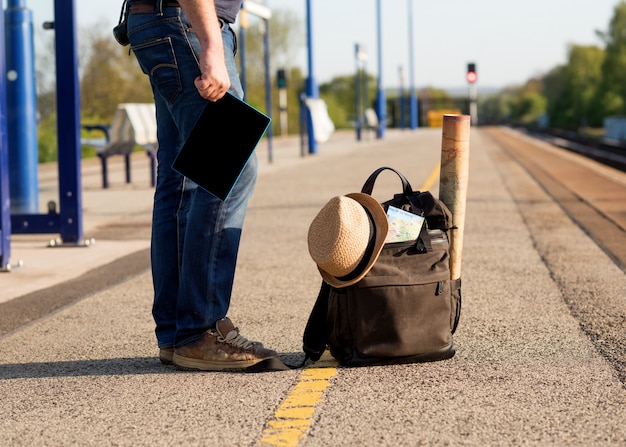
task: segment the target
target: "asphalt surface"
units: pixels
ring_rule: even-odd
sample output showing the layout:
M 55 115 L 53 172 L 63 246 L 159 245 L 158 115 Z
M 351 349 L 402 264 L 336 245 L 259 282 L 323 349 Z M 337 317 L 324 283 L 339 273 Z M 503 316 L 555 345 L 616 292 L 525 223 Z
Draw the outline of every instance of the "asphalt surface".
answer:
M 50 235 L 15 236 L 12 245 L 13 272 L 0 275 L 2 321 L 8 320 L 0 331 L 0 446 L 108 445 L 125 446 L 299 445 L 304 446 L 357 445 L 626 446 L 626 388 L 612 364 L 603 356 L 572 313 L 567 302 L 605 296 L 613 305 L 624 306 L 625 276 L 623 271 L 576 225 L 525 170 L 480 129 L 471 130 L 471 162 L 463 260 L 463 309 L 456 337 L 457 353 L 453 359 L 436 363 L 336 369 L 329 361 L 306 369 L 263 374 L 182 372 L 159 364 L 150 311 L 152 289 L 147 255 L 152 191 L 148 178 L 147 158 L 143 153 L 133 160 L 133 183 L 127 186 L 111 161 L 110 189 L 102 191 L 97 163 L 84 165 L 85 236 L 96 238 L 91 247 L 46 248 Z M 306 249 L 306 233 L 311 220 L 332 196 L 359 191 L 371 171 L 388 164 L 402 171 L 418 190 L 440 160 L 441 130 L 421 129 L 414 131 L 389 131 L 384 139 L 367 138 L 357 143 L 352 133 L 337 133 L 314 155 L 301 157 L 298 139 L 274 139 L 273 162 L 268 164 L 265 141 L 259 146 L 260 175 L 245 225 L 230 316 L 244 335 L 279 351 L 287 362 L 300 360 L 302 333 L 321 281 Z M 308 380 L 308 374 L 326 375 L 327 383 L 315 402 L 292 403 L 290 408 L 313 408 L 308 419 L 280 413 L 295 389 Z M 373 195 L 382 201 L 399 191 L 399 182 L 390 174 L 379 179 Z M 42 203 L 54 194 L 54 168 L 42 166 Z M 274 437 L 266 436 L 277 420 L 288 429 Z

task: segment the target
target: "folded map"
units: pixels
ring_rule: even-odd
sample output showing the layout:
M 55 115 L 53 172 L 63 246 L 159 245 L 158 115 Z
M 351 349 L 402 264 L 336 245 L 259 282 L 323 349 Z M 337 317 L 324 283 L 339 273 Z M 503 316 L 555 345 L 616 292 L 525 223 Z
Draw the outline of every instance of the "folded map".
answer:
M 401 242 L 413 240 L 417 239 L 420 233 L 424 221 L 424 217 L 414 214 L 392 206 L 388 206 L 387 215 L 389 222 L 389 230 L 386 238 L 385 243 Z

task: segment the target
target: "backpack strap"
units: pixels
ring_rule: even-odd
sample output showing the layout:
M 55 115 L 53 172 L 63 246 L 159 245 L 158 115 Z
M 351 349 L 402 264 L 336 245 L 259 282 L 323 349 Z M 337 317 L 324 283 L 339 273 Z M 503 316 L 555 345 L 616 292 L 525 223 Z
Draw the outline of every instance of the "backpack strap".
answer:
M 398 171 L 390 167 L 380 167 L 375 171 L 371 174 L 364 184 L 361 191 L 363 193 L 370 195 L 372 194 L 374 185 L 377 178 L 380 173 L 386 170 L 389 170 L 397 174 L 400 179 L 401 179 L 402 183 L 403 194 L 406 196 L 410 196 L 413 192 L 410 184 L 406 177 Z
M 331 289 L 331 286 L 324 281 L 322 281 L 321 287 L 317 298 L 306 325 L 303 337 L 303 349 L 306 355 L 304 362 L 309 358 L 314 361 L 319 360 L 326 348 L 328 338 L 330 330 L 327 324 L 327 320 L 328 301 Z

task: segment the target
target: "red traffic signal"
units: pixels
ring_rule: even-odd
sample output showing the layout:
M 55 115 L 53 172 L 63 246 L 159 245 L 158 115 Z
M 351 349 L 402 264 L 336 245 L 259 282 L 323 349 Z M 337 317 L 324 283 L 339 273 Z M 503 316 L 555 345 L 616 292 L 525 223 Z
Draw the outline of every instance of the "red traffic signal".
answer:
M 467 71 L 466 78 L 469 84 L 470 83 L 474 83 L 477 81 L 476 64 L 474 63 L 468 63 L 467 67 Z

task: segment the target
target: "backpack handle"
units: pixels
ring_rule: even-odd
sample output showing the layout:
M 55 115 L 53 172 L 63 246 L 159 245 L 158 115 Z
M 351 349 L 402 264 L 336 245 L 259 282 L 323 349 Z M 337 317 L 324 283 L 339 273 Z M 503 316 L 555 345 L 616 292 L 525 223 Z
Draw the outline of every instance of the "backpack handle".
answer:
M 405 176 L 398 171 L 390 167 L 380 167 L 375 171 L 371 174 L 364 184 L 361 192 L 370 195 L 372 195 L 374 185 L 377 178 L 380 173 L 386 170 L 390 170 L 398 175 L 402 182 L 403 194 L 408 197 L 413 193 L 412 188 L 409 182 Z

